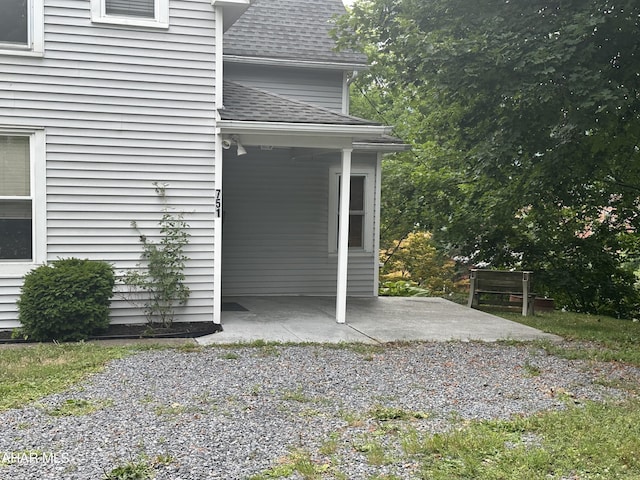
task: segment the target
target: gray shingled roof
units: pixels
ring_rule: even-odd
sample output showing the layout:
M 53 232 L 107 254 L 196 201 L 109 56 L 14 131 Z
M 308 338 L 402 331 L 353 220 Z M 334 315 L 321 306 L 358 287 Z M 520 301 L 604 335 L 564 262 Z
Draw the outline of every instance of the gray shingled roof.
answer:
M 341 0 L 253 0 L 250 7 L 224 35 L 224 54 L 238 56 L 296 60 L 363 65 L 367 64 L 366 55 L 347 51 L 335 52 L 335 43 L 328 33 L 333 27 L 333 17 L 346 13 Z
M 223 87 L 223 97 L 224 109 L 220 110 L 221 120 L 267 122 L 348 125 L 379 125 L 378 123 L 356 117 L 338 113 L 331 110 L 291 99 L 272 93 L 232 82 L 225 81 Z

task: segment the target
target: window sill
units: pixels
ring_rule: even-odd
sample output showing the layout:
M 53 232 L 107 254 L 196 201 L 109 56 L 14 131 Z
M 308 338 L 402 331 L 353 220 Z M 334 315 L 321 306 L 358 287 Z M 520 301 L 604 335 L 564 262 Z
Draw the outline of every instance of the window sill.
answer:
M 169 23 L 167 22 L 152 20 L 148 20 L 132 18 L 103 16 L 105 17 L 98 17 L 92 18 L 92 23 L 110 25 L 115 25 L 129 27 L 137 27 L 159 29 L 163 29 L 165 30 L 169 28 Z
M 40 50 L 28 49 L 12 49 L 4 48 L 0 47 L 0 55 L 20 56 L 27 57 L 44 57 L 44 51 Z
M 373 255 L 373 252 L 369 252 L 364 250 L 354 250 L 350 249 L 348 253 L 349 257 L 369 257 Z M 328 252 L 329 259 L 330 258 L 336 258 L 338 257 L 338 253 L 336 252 Z

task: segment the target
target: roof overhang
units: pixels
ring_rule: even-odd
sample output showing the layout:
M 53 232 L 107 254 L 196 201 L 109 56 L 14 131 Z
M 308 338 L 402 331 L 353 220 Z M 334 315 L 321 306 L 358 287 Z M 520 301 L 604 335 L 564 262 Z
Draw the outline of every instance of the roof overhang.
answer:
M 366 71 L 369 67 L 367 64 L 361 63 L 337 62 L 321 61 L 309 61 L 301 59 L 293 59 L 262 57 L 253 57 L 241 55 L 233 55 L 225 54 L 223 57 L 225 62 L 234 63 L 286 67 L 307 68 L 346 71 Z
M 251 0 L 211 0 L 211 4 L 215 7 L 222 7 L 223 11 L 223 27 L 224 31 L 228 30 L 240 17 L 249 7 L 251 4 Z
M 353 144 L 353 149 L 357 151 L 367 151 L 385 153 L 390 153 L 407 151 L 411 150 L 411 146 L 407 144 L 396 141 L 382 142 L 377 142 L 355 141 Z
M 242 144 L 257 146 L 266 145 L 282 147 L 321 148 L 352 148 L 360 141 L 375 138 L 383 138 L 390 133 L 392 127 L 373 125 L 345 125 L 323 124 L 286 123 L 272 122 L 254 122 L 227 120 L 219 120 L 217 124 L 219 133 L 223 135 L 236 135 L 241 136 Z M 384 149 L 379 147 L 379 151 Z

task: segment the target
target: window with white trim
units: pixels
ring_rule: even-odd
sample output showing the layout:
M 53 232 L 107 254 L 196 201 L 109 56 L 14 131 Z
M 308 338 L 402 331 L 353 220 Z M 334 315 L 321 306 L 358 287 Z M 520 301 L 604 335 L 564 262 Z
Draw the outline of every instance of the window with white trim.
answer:
M 349 224 L 348 246 L 351 251 L 373 252 L 373 212 L 374 208 L 373 201 L 374 169 L 360 169 L 356 168 L 352 170 L 350 185 Z M 329 252 L 333 253 L 337 252 L 338 242 L 339 208 L 340 203 L 341 177 L 340 169 L 336 167 L 330 170 L 329 223 Z
M 43 163 L 44 135 L 42 131 L 36 132 L 6 131 L 0 130 L 0 263 L 8 262 L 31 263 L 42 261 L 43 249 L 43 232 L 42 209 L 38 202 L 44 197 L 44 193 L 37 194 L 36 187 L 43 180 L 34 178 L 41 173 Z
M 27 55 L 42 55 L 44 42 L 43 23 L 43 0 L 0 0 L 0 54 Z
M 119 24 L 121 25 L 160 28 L 168 28 L 169 24 L 169 0 L 91 0 L 92 14 L 92 22 Z

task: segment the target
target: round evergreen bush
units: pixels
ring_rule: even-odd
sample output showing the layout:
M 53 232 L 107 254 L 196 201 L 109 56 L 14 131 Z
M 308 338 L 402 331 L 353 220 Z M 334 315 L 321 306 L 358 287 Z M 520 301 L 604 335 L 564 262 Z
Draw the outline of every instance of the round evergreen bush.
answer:
M 58 260 L 48 265 L 40 266 L 25 275 L 20 297 L 18 301 L 19 319 L 22 325 L 22 334 L 28 338 L 37 341 L 57 340 L 62 341 L 75 341 L 85 339 L 93 333 L 106 329 L 109 324 L 109 308 L 115 281 L 113 267 L 106 262 L 85 260 L 71 258 Z

